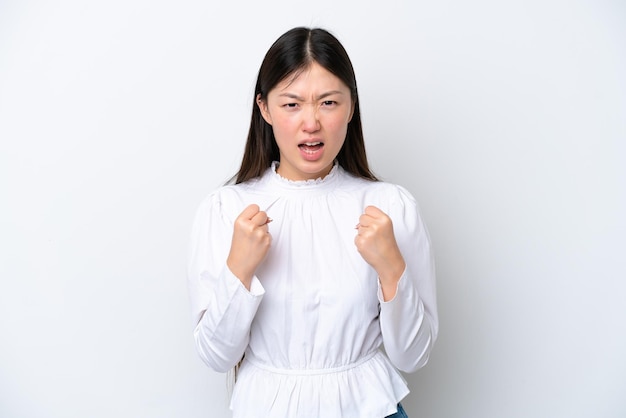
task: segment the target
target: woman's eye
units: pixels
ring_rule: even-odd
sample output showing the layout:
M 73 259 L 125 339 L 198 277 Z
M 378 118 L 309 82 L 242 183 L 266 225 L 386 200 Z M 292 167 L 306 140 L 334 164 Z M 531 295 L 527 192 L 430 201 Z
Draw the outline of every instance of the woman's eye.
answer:
M 321 104 L 323 104 L 323 106 L 332 106 L 336 104 L 336 102 L 335 101 L 327 100 L 329 101 L 325 101 Z
M 292 109 L 297 107 L 297 103 L 286 103 L 288 104 L 284 104 L 283 107 Z

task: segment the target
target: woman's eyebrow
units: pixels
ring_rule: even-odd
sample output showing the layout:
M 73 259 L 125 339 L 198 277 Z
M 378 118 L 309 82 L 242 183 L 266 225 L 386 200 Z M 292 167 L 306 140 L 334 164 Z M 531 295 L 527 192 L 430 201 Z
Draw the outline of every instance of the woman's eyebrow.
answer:
M 320 100 L 326 98 L 326 97 L 338 94 L 342 96 L 343 92 L 336 90 L 332 90 L 334 91 L 331 91 L 324 93 L 317 97 L 317 100 Z
M 344 93 L 338 90 L 333 90 L 328 92 L 327 92 L 320 94 L 322 95 L 317 96 L 316 100 L 321 100 L 327 97 L 337 94 L 341 95 Z M 280 94 L 279 97 L 286 97 L 292 99 L 294 99 L 300 101 L 305 101 L 305 99 L 298 95 L 294 93 L 285 92 Z

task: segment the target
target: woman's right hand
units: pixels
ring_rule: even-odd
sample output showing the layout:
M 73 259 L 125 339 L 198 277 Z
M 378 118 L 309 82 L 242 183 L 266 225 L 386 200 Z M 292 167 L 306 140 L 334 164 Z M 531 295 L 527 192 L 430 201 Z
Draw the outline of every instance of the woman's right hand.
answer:
M 259 206 L 255 204 L 251 204 L 244 209 L 235 221 L 230 251 L 227 260 L 227 266 L 235 276 L 239 278 L 246 288 L 250 289 L 251 282 L 257 267 L 262 262 L 270 248 L 271 240 L 267 225 L 271 220 L 264 211 L 260 210 Z

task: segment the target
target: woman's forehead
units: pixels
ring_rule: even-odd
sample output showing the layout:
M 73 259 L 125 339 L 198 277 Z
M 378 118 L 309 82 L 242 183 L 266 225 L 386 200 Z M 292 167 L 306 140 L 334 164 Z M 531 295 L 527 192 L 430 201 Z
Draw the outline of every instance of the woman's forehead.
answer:
M 272 90 L 281 93 L 288 91 L 309 90 L 328 90 L 339 91 L 348 90 L 348 88 L 342 80 L 325 68 L 316 62 L 314 62 L 306 66 L 293 72 L 287 76 L 275 86 Z

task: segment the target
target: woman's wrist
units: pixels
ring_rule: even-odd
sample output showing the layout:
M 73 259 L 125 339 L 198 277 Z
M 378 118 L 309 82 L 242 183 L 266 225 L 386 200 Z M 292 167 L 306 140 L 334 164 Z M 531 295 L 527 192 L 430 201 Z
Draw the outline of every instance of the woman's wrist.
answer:
M 406 264 L 401 255 L 396 259 L 383 268 L 377 271 L 378 274 L 384 301 L 392 300 L 395 296 L 397 291 L 397 286 L 406 268 Z

